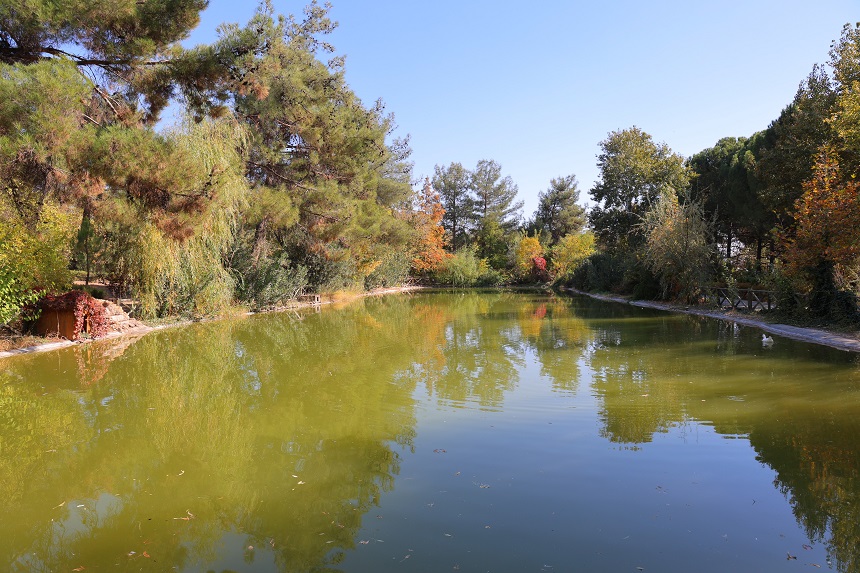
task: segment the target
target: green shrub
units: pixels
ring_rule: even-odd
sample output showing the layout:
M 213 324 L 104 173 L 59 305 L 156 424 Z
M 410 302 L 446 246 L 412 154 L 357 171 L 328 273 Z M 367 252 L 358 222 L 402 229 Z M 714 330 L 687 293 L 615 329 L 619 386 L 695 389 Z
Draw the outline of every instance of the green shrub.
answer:
M 434 276 L 437 283 L 458 287 L 489 286 L 498 286 L 504 282 L 504 276 L 498 271 L 490 268 L 486 260 L 478 257 L 474 246 L 462 248 L 446 261 L 443 269 Z
M 623 284 L 627 267 L 625 258 L 619 255 L 604 253 L 596 253 L 591 256 L 583 263 L 578 266 L 572 275 L 568 284 L 581 290 L 606 292 L 616 290 Z
M 365 289 L 370 290 L 376 288 L 385 288 L 403 284 L 408 278 L 412 263 L 412 257 L 410 252 L 404 250 L 399 252 L 393 252 L 385 255 L 373 271 L 365 277 L 364 282 Z

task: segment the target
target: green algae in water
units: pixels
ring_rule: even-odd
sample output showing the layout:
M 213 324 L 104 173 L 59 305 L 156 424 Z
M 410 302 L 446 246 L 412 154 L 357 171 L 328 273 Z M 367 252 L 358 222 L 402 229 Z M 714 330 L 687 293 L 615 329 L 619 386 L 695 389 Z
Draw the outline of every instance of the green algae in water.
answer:
M 762 347 L 759 331 L 715 321 L 581 299 L 510 293 L 429 293 L 367 300 L 317 313 L 264 315 L 166 330 L 139 338 L 100 342 L 0 362 L 0 562 L 13 571 L 549 571 L 779 571 L 798 566 L 856 572 L 860 555 L 860 376 L 855 355 L 779 338 L 772 347 Z

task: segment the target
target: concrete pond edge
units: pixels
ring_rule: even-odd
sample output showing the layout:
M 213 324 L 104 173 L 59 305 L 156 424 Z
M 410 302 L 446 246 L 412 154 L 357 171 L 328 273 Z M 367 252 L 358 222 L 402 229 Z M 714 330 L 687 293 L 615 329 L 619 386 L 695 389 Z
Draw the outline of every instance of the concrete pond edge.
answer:
M 655 301 L 633 300 L 618 296 L 591 293 L 566 287 L 563 291 L 603 301 L 629 305 L 638 307 L 699 316 L 725 321 L 760 329 L 765 332 L 792 339 L 822 345 L 849 352 L 860 352 L 860 340 L 851 336 L 815 328 L 801 327 L 769 322 L 751 317 L 692 307 L 674 305 Z M 64 340 L 0 352 L 0 359 L 17 356 L 45 352 L 98 340 L 145 334 L 154 331 L 190 324 L 195 321 L 179 321 L 164 325 L 139 327 L 123 332 L 112 332 L 100 338 L 75 341 Z M 415 291 L 425 289 L 419 285 L 378 289 L 344 298 L 327 297 L 321 300 L 319 304 L 299 302 L 267 312 L 280 312 L 343 302 L 360 298 Z M 249 316 L 259 313 L 249 312 L 242 315 Z
M 565 291 L 599 300 L 664 311 L 700 316 L 734 323 L 750 327 L 758 328 L 765 332 L 792 339 L 831 347 L 840 350 L 852 352 L 860 352 L 860 340 L 849 335 L 827 331 L 822 329 L 794 326 L 777 323 L 772 323 L 751 317 L 692 307 L 674 305 L 655 301 L 631 300 L 617 296 L 590 293 L 567 287 Z

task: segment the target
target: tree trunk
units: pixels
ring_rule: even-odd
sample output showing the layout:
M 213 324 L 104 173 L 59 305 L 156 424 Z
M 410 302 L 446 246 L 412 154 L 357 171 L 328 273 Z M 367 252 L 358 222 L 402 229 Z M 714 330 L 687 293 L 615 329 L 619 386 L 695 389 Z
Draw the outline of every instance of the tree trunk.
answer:
M 756 270 L 760 272 L 762 267 L 761 263 L 763 247 L 763 241 L 760 233 L 757 238 L 756 262 Z
M 731 267 L 732 245 L 732 230 L 730 225 L 727 232 L 726 253 L 726 258 L 728 262 Z
M 258 266 L 259 259 L 265 251 L 266 243 L 266 238 L 270 221 L 269 217 L 265 216 L 256 227 L 255 232 L 254 244 L 252 252 L 252 258 L 254 266 Z

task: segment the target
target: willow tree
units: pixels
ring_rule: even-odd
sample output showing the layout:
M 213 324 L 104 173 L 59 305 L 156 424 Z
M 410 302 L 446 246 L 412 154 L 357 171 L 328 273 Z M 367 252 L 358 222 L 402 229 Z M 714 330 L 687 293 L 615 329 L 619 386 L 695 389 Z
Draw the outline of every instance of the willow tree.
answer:
M 665 189 L 643 218 L 640 229 L 646 239 L 643 250 L 646 263 L 659 278 L 663 298 L 680 298 L 689 303 L 695 302 L 700 288 L 706 285 L 711 277 L 715 248 L 711 240 L 713 235 L 712 224 L 706 217 L 702 204 L 689 198 L 689 194 L 684 194 L 683 203 L 672 189 Z

